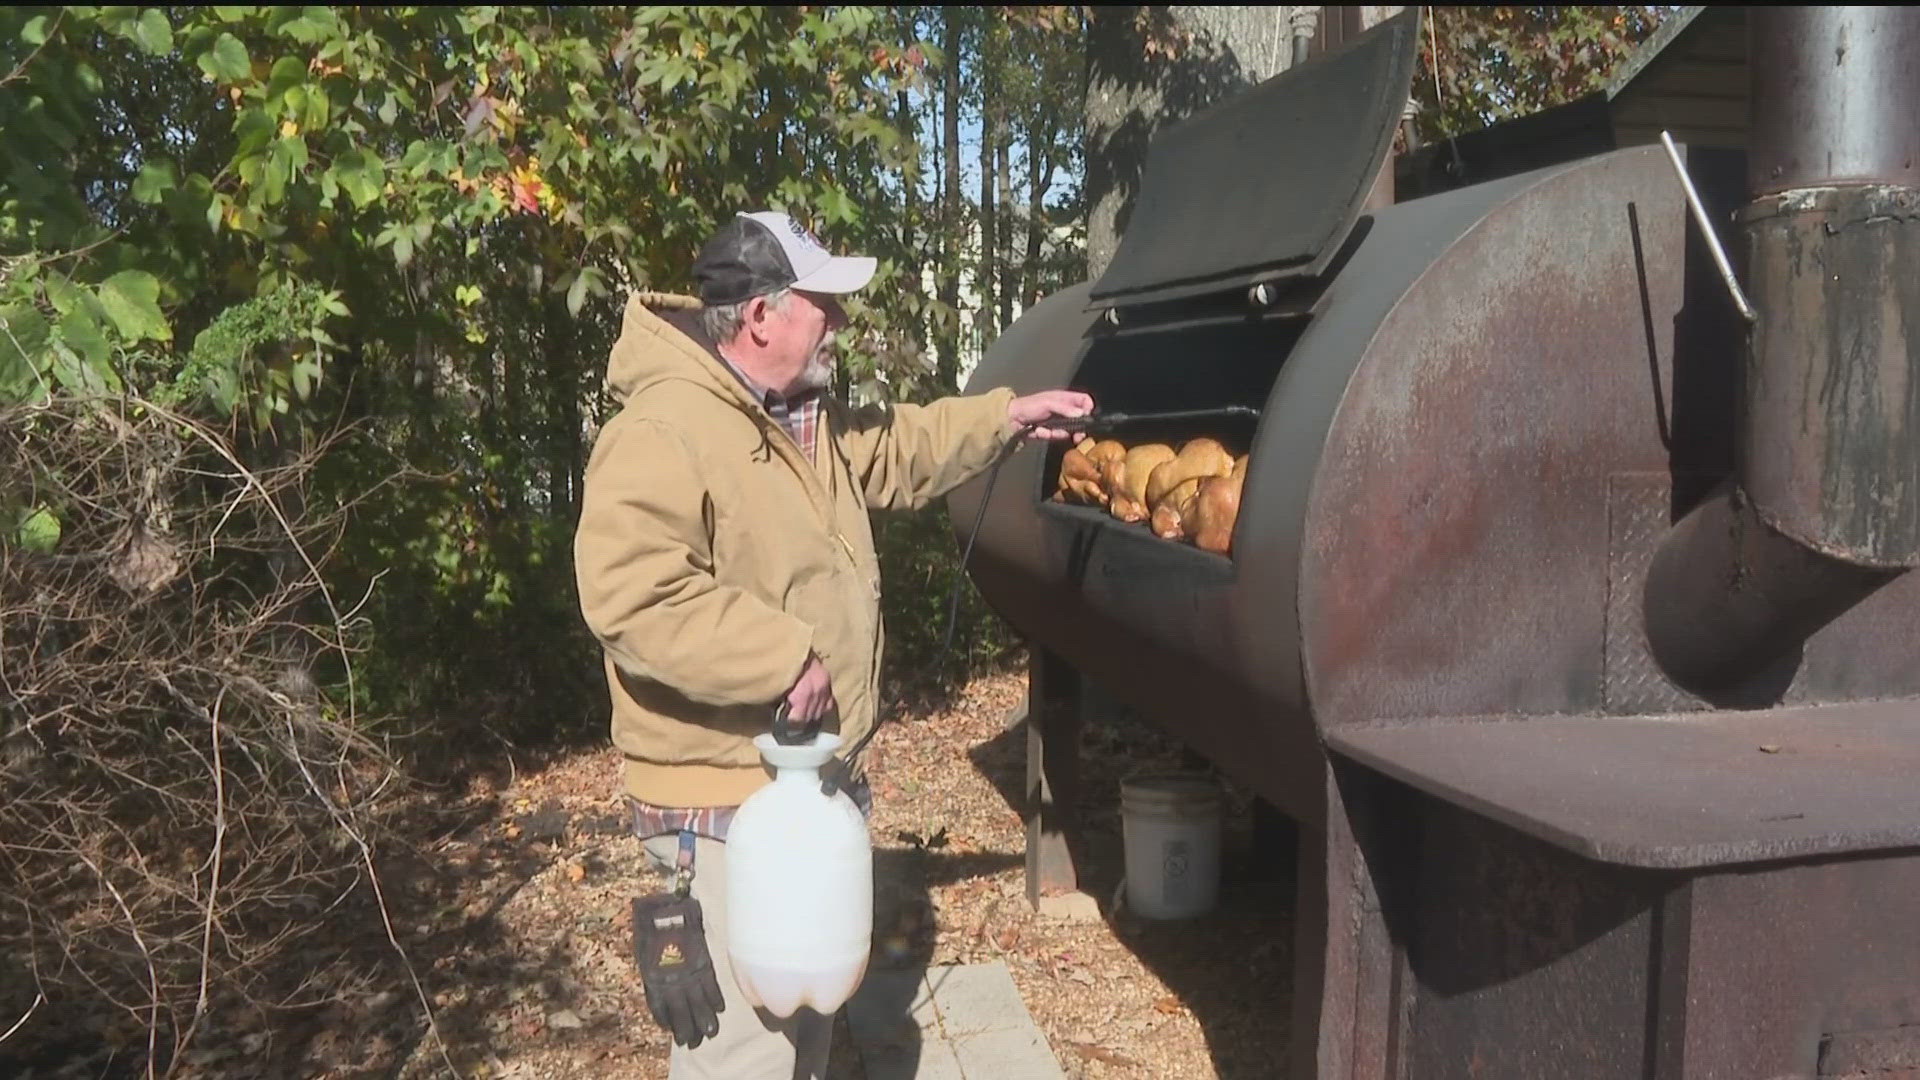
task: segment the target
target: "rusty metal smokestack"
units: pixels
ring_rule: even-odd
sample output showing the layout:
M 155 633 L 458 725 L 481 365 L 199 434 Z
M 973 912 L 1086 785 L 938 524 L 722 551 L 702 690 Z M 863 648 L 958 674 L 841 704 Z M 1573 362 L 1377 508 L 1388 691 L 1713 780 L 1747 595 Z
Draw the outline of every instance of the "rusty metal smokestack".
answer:
M 1750 250 L 1749 274 L 1760 318 L 1754 334 L 1742 435 L 1742 483 L 1764 522 L 1810 549 L 1862 567 L 1899 568 L 1920 564 L 1920 377 L 1914 350 L 1920 339 L 1920 233 L 1920 14 L 1899 7 L 1753 8 L 1753 50 L 1754 90 L 1748 185 L 1755 199 L 1738 215 Z
M 1297 66 L 1304 63 L 1309 59 L 1320 16 L 1320 10 L 1316 7 L 1295 7 L 1289 17 L 1292 47 L 1291 52 L 1291 66 Z
M 1702 691 L 1735 686 L 1901 571 L 1920 564 L 1920 124 L 1920 10 L 1888 7 L 1754 8 L 1749 10 L 1752 107 L 1748 152 L 1749 203 L 1736 215 L 1748 249 L 1747 286 L 1756 310 L 1744 390 L 1737 485 L 1720 491 L 1675 527 L 1649 570 L 1645 618 L 1655 655 L 1677 682 Z

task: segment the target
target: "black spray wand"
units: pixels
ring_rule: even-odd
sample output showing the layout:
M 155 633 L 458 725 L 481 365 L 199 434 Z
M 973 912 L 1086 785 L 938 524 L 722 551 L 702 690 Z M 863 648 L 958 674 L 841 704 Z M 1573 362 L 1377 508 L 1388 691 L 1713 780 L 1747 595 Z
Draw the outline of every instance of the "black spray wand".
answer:
M 1261 413 L 1256 409 L 1242 404 L 1208 408 L 1170 411 L 1129 413 L 1117 411 L 1097 411 L 1083 417 L 1053 419 L 1042 425 L 1059 430 L 1083 431 L 1091 435 L 1110 432 L 1126 426 L 1142 423 L 1167 423 L 1244 417 L 1257 420 Z

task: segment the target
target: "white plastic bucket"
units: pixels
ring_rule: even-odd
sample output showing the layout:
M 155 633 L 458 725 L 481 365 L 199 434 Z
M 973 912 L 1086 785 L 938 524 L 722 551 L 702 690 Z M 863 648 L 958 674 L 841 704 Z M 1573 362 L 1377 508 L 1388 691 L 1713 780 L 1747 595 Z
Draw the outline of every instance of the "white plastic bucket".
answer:
M 1218 785 L 1207 777 L 1188 774 L 1149 774 L 1122 781 L 1121 803 L 1124 846 L 1126 907 L 1148 919 L 1184 919 L 1204 914 L 1214 907 L 1218 897 L 1222 794 Z

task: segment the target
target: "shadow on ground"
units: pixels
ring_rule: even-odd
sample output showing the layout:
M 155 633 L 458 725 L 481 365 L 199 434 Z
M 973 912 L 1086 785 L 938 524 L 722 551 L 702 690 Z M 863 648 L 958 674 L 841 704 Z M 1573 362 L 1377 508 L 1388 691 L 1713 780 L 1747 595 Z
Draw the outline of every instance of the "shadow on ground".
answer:
M 934 889 L 957 881 L 996 875 L 1020 864 L 1019 856 L 984 852 L 962 854 L 938 850 L 942 838 L 900 833 L 893 839 L 913 845 L 903 849 L 875 849 L 875 946 L 867 979 L 858 994 L 866 1042 L 873 1059 L 861 1061 L 845 1024 L 836 1032 L 835 1059 L 827 1080 L 912 1080 L 916 1076 L 923 1044 L 915 1007 L 935 950 L 938 921 L 932 898 Z
M 1113 932 L 1188 1008 L 1204 1031 L 1215 1075 L 1222 1080 L 1265 1080 L 1285 1072 L 1289 1048 L 1293 939 L 1293 868 L 1287 830 L 1253 829 L 1254 800 L 1225 781 L 1219 902 L 1215 910 L 1197 919 L 1164 922 L 1143 919 L 1127 910 L 1119 888 L 1126 874 L 1119 784 L 1135 772 L 1167 770 L 1207 771 L 1205 764 L 1161 731 L 1121 710 L 1109 711 L 1083 725 L 1081 748 L 1082 796 L 1077 805 L 1079 828 L 1070 841 L 1082 889 L 1094 897 Z M 996 737 L 972 748 L 968 756 L 1017 814 L 1025 808 L 1026 727 L 1017 721 Z

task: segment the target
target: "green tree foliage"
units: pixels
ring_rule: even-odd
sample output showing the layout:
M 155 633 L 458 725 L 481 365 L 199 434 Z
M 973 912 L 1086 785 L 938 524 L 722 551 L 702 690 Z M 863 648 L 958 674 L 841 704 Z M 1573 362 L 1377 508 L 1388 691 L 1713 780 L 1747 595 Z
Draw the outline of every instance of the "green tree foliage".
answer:
M 1417 132 L 1422 142 L 1461 134 L 1572 101 L 1602 87 L 1616 66 L 1655 31 L 1672 6 L 1543 6 L 1428 7 L 1413 90 L 1418 103 Z
M 270 466 L 342 425 L 356 437 L 332 445 L 311 498 L 358 509 L 334 566 L 341 592 L 369 599 L 355 610 L 372 713 L 502 718 L 544 728 L 595 712 L 603 690 L 573 600 L 569 547 L 584 462 L 606 404 L 600 380 L 626 295 L 637 289 L 684 290 L 696 246 L 723 216 L 752 205 L 791 209 L 836 243 L 880 256 L 878 283 L 856 300 L 839 355 L 842 389 L 918 400 L 955 388 L 933 377 L 932 344 L 960 326 L 919 282 L 930 244 L 960 245 L 927 217 L 929 72 L 942 63 L 978 65 L 978 50 L 950 58 L 921 39 L 933 12 L 853 7 L 324 7 L 9 8 L 0 22 L 0 403 L 131 391 L 226 426 L 254 464 Z M 1057 10 L 994 9 L 1018 47 L 1051 50 L 1039 67 L 999 49 L 1011 128 L 1043 146 L 1039 229 L 1050 239 L 1072 191 L 1052 179 L 1072 164 L 1072 129 L 1049 127 L 1044 79 L 1070 69 L 1077 28 Z M 1027 295 L 1056 288 L 1036 257 L 1020 270 Z M 1054 88 L 1058 117 L 1078 117 L 1077 101 Z

